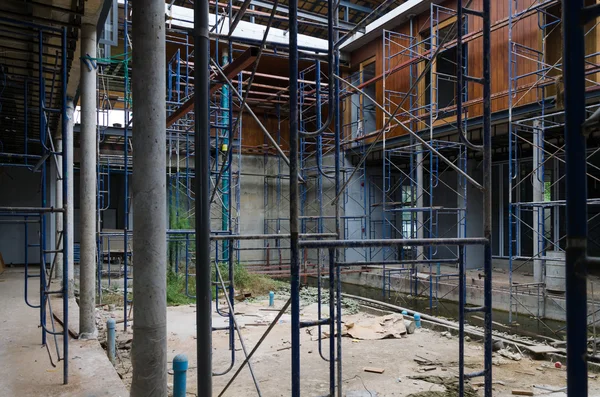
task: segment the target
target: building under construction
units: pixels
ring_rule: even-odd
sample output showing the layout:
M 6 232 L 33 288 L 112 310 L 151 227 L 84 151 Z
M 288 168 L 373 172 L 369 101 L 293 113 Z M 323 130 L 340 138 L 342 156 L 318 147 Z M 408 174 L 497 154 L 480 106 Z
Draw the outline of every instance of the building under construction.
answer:
M 393 396 L 600 395 L 596 326 L 600 302 L 594 295 L 600 276 L 600 114 L 600 5 L 590 0 L 222 0 L 3 0 L 0 6 L 0 318 L 0 396 L 180 396 L 263 395 Z

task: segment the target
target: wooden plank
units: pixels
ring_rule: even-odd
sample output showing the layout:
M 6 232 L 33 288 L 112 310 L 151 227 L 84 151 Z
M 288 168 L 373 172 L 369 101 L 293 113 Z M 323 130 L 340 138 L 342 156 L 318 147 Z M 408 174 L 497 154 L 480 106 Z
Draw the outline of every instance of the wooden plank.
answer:
M 69 303 L 68 307 L 69 313 L 69 325 L 68 329 L 69 333 L 72 337 L 77 339 L 79 336 L 79 307 L 75 299 L 76 298 L 69 298 Z M 52 312 L 53 316 L 58 323 L 62 326 L 64 324 L 63 321 L 64 316 L 62 303 L 62 299 L 52 298 Z
M 533 396 L 534 394 L 532 391 L 515 389 L 516 390 L 512 390 L 512 395 L 529 396 Z
M 365 367 L 364 370 L 364 372 L 375 373 L 380 374 L 384 373 L 385 369 L 384 368 L 376 367 Z
M 224 74 L 230 79 L 238 73 L 254 63 L 258 54 L 258 47 L 249 47 L 245 52 L 223 68 Z M 182 104 L 176 111 L 167 117 L 166 127 L 168 128 L 192 110 L 194 109 L 195 97 L 193 94 L 189 99 Z M 226 82 L 220 80 L 210 86 L 210 96 Z
M 535 345 L 533 346 L 523 346 L 523 348 L 535 354 L 538 354 L 553 353 L 561 351 L 559 350 L 554 347 L 546 345 Z

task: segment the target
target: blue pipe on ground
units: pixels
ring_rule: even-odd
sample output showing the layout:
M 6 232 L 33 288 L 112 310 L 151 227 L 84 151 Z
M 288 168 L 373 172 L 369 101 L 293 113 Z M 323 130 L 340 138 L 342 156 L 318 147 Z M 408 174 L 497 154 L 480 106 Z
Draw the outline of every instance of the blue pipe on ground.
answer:
M 173 358 L 173 364 L 174 379 L 173 384 L 173 397 L 186 397 L 186 377 L 189 363 L 186 354 L 179 354 Z

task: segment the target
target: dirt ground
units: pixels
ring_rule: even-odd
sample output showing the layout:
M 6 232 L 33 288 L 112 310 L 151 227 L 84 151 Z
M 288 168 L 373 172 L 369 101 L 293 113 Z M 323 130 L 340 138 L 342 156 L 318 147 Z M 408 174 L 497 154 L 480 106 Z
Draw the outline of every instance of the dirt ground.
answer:
M 348 397 L 399 396 L 431 397 L 436 396 L 455 396 L 454 388 L 458 371 L 458 337 L 420 327 L 414 334 L 394 339 L 372 340 L 360 340 L 344 337 L 342 341 L 343 373 L 343 395 Z M 518 361 L 495 354 L 493 370 L 494 396 L 510 396 L 515 389 L 531 391 L 536 395 L 556 397 L 567 396 L 565 392 L 548 392 L 566 386 L 566 368 L 556 369 L 549 359 L 535 360 L 526 356 Z M 289 314 L 285 314 L 255 354 L 251 362 L 263 396 L 290 396 L 290 363 L 291 359 Z M 185 353 L 189 357 L 188 395 L 196 395 L 196 371 L 195 306 L 168 307 L 168 337 L 169 369 L 176 354 Z M 329 364 L 320 357 L 316 328 L 301 329 L 301 382 L 303 396 L 327 396 L 329 388 Z M 268 305 L 267 299 L 236 303 L 237 320 L 242 327 L 242 334 L 248 352 L 252 349 L 276 314 Z M 223 372 L 230 366 L 231 352 L 228 348 L 228 331 L 213 331 L 213 372 Z M 118 357 L 117 370 L 128 387 L 131 381 L 130 349 L 132 332 L 123 333 L 121 329 L 118 333 Z M 252 396 L 257 394 L 248 369 L 244 369 L 223 396 Z M 465 342 L 466 372 L 475 372 L 483 369 L 483 347 L 480 342 Z M 235 362 L 232 370 L 225 375 L 213 377 L 213 388 L 216 394 L 220 393 L 244 358 L 239 341 L 236 337 Z M 343 315 L 344 322 L 348 324 L 374 318 L 374 314 L 360 313 Z M 313 304 L 303 308 L 301 321 L 316 320 L 317 306 Z M 589 381 L 589 396 L 600 396 L 600 381 L 591 373 Z M 471 395 L 483 395 L 482 378 L 476 378 L 468 382 L 473 388 Z M 227 326 L 227 319 L 215 313 L 213 317 L 213 327 Z M 119 317 L 123 311 L 100 312 L 103 322 L 109 316 Z M 384 369 L 382 374 L 365 372 L 365 367 L 376 367 Z M 323 356 L 328 356 L 328 338 L 322 341 Z M 275 308 L 282 307 L 285 302 L 277 299 Z M 100 329 L 100 336 L 104 337 L 105 331 Z

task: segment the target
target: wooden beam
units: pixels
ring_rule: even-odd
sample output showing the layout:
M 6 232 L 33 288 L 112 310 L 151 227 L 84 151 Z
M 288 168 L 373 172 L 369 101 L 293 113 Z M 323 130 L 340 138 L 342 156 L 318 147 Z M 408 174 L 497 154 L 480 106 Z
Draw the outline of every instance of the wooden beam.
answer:
M 249 47 L 242 55 L 236 58 L 229 64 L 224 67 L 223 70 L 226 76 L 230 79 L 241 71 L 254 63 L 258 54 L 258 47 Z M 173 113 L 167 117 L 166 127 L 167 129 L 193 109 L 195 101 L 194 95 L 193 95 L 185 102 Z M 225 83 L 219 80 L 210 86 L 210 96 Z

